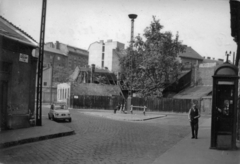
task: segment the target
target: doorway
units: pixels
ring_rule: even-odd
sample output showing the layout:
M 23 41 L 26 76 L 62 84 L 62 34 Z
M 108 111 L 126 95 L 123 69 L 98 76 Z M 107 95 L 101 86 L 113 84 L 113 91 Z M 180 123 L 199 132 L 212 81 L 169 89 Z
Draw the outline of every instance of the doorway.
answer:
M 0 131 L 8 129 L 7 128 L 7 93 L 8 83 L 6 81 L 2 81 L 1 79 L 0 84 Z

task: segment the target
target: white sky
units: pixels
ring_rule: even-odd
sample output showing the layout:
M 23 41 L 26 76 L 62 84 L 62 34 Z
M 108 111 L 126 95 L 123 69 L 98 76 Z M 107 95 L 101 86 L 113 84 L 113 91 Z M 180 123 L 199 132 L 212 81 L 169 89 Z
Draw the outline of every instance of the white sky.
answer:
M 230 11 L 229 0 L 47 0 L 47 14 L 46 23 L 45 42 L 54 42 L 57 40 L 61 42 L 87 50 L 90 44 L 96 41 L 102 40 L 106 41 L 110 39 L 124 43 L 125 47 L 129 45 L 131 26 L 131 22 L 127 15 L 133 13 L 138 15 L 134 25 L 134 35 L 143 34 L 144 29 L 151 23 L 153 14 L 160 20 L 160 22 L 164 27 L 163 31 L 171 31 L 174 35 L 178 31 L 183 44 L 190 46 L 202 56 L 206 56 L 226 59 L 225 54 L 226 51 L 236 51 L 237 47 L 231 36 L 230 19 Z M 14 24 L 19 27 L 30 35 L 39 43 L 42 4 L 42 0 L 0 0 L 0 14 Z

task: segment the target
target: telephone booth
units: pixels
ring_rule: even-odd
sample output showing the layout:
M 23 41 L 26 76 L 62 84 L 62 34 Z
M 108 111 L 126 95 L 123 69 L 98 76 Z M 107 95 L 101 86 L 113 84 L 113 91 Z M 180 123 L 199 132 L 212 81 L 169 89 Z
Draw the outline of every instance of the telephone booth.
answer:
M 215 149 L 236 149 L 236 132 L 237 110 L 237 104 L 238 78 L 238 68 L 231 64 L 227 62 L 217 67 L 214 73 L 213 80 L 213 85 L 212 108 L 212 112 L 211 135 L 211 144 L 210 148 Z

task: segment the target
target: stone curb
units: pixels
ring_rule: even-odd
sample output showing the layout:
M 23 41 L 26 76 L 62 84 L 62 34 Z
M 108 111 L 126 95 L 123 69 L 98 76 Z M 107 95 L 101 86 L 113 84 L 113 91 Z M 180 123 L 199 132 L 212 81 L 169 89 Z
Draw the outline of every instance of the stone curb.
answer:
M 163 117 L 166 117 L 168 115 L 163 115 L 159 116 L 153 117 L 141 119 L 124 119 L 122 120 L 133 121 L 144 121 L 148 120 L 155 119 Z
M 68 131 L 70 132 L 65 132 L 53 134 L 42 136 L 35 137 L 19 140 L 7 142 L 0 144 L 0 149 L 5 148 L 6 148 L 10 147 L 24 144 L 29 143 L 45 140 L 55 138 L 67 136 L 75 134 L 75 131 Z
M 104 113 L 100 113 L 88 112 L 81 112 L 86 115 L 90 115 L 98 117 L 102 117 L 104 118 L 116 120 L 131 121 L 144 121 L 148 120 L 155 119 L 163 117 L 164 117 L 168 116 L 166 115 L 150 116 L 148 116 L 148 118 L 137 118 L 138 116 L 135 115 L 135 118 L 131 117 L 130 118 L 121 116 L 112 115 L 108 113 L 109 114 Z M 142 117 L 142 115 L 140 116 L 141 117 Z

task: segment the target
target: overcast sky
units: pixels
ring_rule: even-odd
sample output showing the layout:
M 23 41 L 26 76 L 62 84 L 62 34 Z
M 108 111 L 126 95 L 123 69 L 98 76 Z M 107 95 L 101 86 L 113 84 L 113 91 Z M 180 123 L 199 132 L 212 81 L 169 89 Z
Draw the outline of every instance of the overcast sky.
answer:
M 171 31 L 174 35 L 178 31 L 183 44 L 190 46 L 202 56 L 206 56 L 226 59 L 225 54 L 226 51 L 236 51 L 236 44 L 231 36 L 230 19 L 230 13 L 229 0 L 47 0 L 47 14 L 46 23 L 45 42 L 53 42 L 58 41 L 87 50 L 90 44 L 96 41 L 110 39 L 124 43 L 126 48 L 129 44 L 130 38 L 131 22 L 127 15 L 133 13 L 138 15 L 135 24 L 134 32 L 135 36 L 138 34 L 142 35 L 144 30 L 150 23 L 154 14 L 159 20 L 164 27 L 163 31 Z M 0 14 L 33 37 L 39 43 L 42 3 L 42 0 L 0 0 Z

